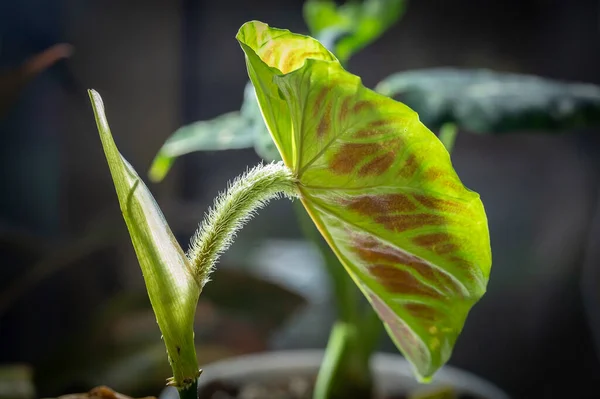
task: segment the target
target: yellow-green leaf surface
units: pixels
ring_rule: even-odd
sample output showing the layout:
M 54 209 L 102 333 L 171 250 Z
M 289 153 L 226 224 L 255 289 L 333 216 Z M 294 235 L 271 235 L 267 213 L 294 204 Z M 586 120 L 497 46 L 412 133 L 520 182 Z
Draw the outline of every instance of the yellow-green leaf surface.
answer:
M 120 154 L 113 140 L 105 114 L 101 97 L 96 91 L 89 91 L 102 143 L 116 190 L 121 209 L 144 276 L 147 291 L 163 337 L 174 374 L 173 384 L 180 387 L 189 384 L 199 376 L 194 343 L 193 325 L 196 306 L 200 292 L 200 285 L 196 282 L 188 260 L 172 233 L 152 195 L 132 167 Z
M 245 53 L 249 75 L 254 85 L 263 116 L 285 163 L 298 178 L 302 201 L 314 221 L 347 270 L 384 322 L 390 336 L 413 365 L 421 380 L 428 380 L 448 359 L 470 309 L 485 292 L 491 265 L 491 255 L 486 215 L 478 194 L 465 188 L 453 169 L 449 155 L 435 135 L 419 122 L 417 114 L 404 105 L 364 87 L 359 78 L 345 71 L 336 58 L 316 40 L 253 21 L 242 26 L 237 37 Z

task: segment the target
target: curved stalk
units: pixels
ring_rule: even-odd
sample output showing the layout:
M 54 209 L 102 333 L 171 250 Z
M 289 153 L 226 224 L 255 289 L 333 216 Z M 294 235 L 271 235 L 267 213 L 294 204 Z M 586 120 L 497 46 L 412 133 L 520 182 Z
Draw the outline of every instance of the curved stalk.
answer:
M 256 211 L 264 206 L 269 200 L 283 196 L 290 198 L 297 196 L 292 172 L 282 162 L 257 166 L 232 182 L 225 193 L 223 193 L 216 198 L 213 206 L 208 212 L 197 232 L 192 239 L 190 249 L 187 254 L 192 266 L 193 273 L 201 288 L 209 281 L 209 276 L 220 255 L 231 245 L 238 230 L 253 217 Z

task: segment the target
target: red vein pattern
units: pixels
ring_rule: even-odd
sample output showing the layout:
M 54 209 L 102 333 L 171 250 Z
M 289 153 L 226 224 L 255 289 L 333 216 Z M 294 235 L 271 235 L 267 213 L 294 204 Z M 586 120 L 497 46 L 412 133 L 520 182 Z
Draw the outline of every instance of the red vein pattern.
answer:
M 314 39 L 273 28 L 257 21 L 242 26 L 238 38 L 246 54 L 249 73 L 255 87 L 265 120 L 287 166 L 296 173 L 303 203 L 345 268 L 352 274 L 400 349 L 413 364 L 418 375 L 426 380 L 447 361 L 469 311 L 485 291 L 491 263 L 489 236 L 484 208 L 477 194 L 465 188 L 453 169 L 449 156 L 441 143 L 418 119 L 418 115 L 404 105 L 365 88 L 359 78 L 345 71 L 334 57 Z

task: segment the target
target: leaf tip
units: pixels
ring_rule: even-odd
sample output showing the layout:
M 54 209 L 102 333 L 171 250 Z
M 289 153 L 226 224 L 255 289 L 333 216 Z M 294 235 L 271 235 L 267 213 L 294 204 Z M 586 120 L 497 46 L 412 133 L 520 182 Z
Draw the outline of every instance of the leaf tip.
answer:
M 415 377 L 418 383 L 421 384 L 426 385 L 430 384 L 433 380 L 433 377 L 424 377 L 420 376 L 417 374 L 415 374 Z
M 91 101 L 95 108 L 96 107 L 101 106 L 103 107 L 103 103 L 102 99 L 100 95 L 96 90 L 92 89 L 88 89 L 87 91 Z
M 155 183 L 159 183 L 164 179 L 171 168 L 174 158 L 170 157 L 159 152 L 153 161 L 150 168 L 148 172 L 148 176 L 151 182 Z
M 109 126 L 105 115 L 105 111 L 103 101 L 99 93 L 93 89 L 88 89 L 88 93 L 92 106 L 94 112 L 99 134 L 102 135 L 107 133 L 110 134 Z
M 236 35 L 236 39 L 239 41 L 244 41 L 245 34 L 251 31 L 256 35 L 260 34 L 268 29 L 269 29 L 269 25 L 261 21 L 255 20 L 251 20 L 246 22 L 241 26 Z

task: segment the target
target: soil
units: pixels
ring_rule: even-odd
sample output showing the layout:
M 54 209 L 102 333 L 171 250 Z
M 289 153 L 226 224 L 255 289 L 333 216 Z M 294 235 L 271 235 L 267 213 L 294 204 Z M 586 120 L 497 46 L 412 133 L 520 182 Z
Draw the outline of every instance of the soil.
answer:
M 134 399 L 127 396 L 123 395 L 114 391 L 108 387 L 104 386 L 100 386 L 93 389 L 86 393 L 66 395 L 61 396 L 56 399 Z M 155 399 L 157 398 L 151 397 L 141 398 L 144 399 Z
M 285 380 L 265 382 L 260 382 L 236 383 L 228 381 L 214 381 L 202 387 L 199 391 L 199 399 L 312 399 L 312 392 L 314 384 L 314 378 L 298 377 L 291 377 Z M 441 399 L 445 398 L 460 399 L 486 399 L 481 397 L 461 393 L 456 395 L 423 396 L 424 399 L 431 398 Z M 407 394 L 397 394 L 383 397 L 374 397 L 369 399 L 410 399 L 421 396 L 414 396 Z M 351 399 L 366 399 L 368 398 L 348 398 Z

